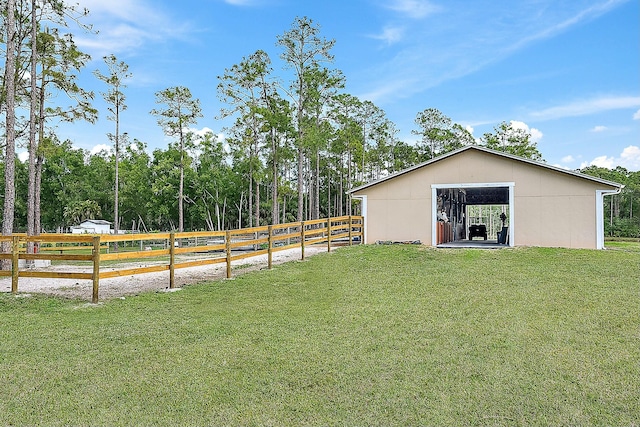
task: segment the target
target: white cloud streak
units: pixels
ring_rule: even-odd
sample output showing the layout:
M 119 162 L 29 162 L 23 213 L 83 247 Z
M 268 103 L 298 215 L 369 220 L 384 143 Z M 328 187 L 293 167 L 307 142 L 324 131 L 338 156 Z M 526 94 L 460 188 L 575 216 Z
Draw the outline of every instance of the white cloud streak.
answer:
M 392 0 L 385 6 L 389 9 L 393 10 L 413 19 L 422 19 L 441 10 L 440 7 L 427 0 Z
M 530 44 L 537 41 L 551 38 L 581 23 L 592 20 L 608 12 L 617 6 L 628 0 L 608 0 L 579 11 L 573 15 L 559 22 L 547 26 L 543 26 L 540 30 L 521 38 L 508 48 L 508 51 L 517 51 Z
M 634 108 L 640 106 L 640 97 L 635 97 L 630 96 L 626 97 L 605 97 L 573 102 L 568 104 L 552 107 L 531 113 L 530 116 L 538 120 L 550 120 L 568 117 L 583 116 L 611 110 Z
M 384 28 L 381 34 L 375 35 L 370 36 L 371 38 L 384 41 L 386 45 L 391 45 L 396 43 L 402 40 L 404 35 L 404 28 L 398 27 L 389 26 Z
M 501 2 L 488 2 L 484 8 L 471 15 L 464 1 L 451 0 L 441 7 L 427 1 L 409 0 L 395 0 L 387 3 L 384 7 L 420 21 L 404 20 L 406 34 L 412 36 L 403 38 L 406 45 L 394 58 L 385 63 L 376 65 L 371 72 L 379 77 L 371 79 L 375 89 L 366 94 L 370 100 L 380 103 L 406 98 L 443 83 L 472 74 L 513 54 L 533 44 L 559 35 L 582 23 L 594 20 L 629 0 L 606 0 L 581 9 L 579 3 L 565 1 L 558 5 L 556 0 L 540 0 L 518 8 L 505 7 Z M 438 19 L 431 19 L 436 12 Z M 384 30 L 378 38 L 384 38 Z M 390 24 L 383 28 L 393 28 Z
M 257 5 L 261 3 L 261 0 L 224 0 L 224 2 L 230 5 L 235 6 L 245 7 L 248 6 L 253 6 Z
M 150 42 L 157 42 L 169 39 L 183 39 L 188 36 L 191 29 L 185 24 L 177 24 L 171 16 L 156 5 L 152 4 L 146 0 L 84 0 L 82 6 L 87 8 L 90 12 L 89 19 L 99 34 L 90 34 L 79 32 L 75 34 L 75 40 L 79 47 L 90 54 L 96 59 L 111 53 L 117 54 L 128 53 Z

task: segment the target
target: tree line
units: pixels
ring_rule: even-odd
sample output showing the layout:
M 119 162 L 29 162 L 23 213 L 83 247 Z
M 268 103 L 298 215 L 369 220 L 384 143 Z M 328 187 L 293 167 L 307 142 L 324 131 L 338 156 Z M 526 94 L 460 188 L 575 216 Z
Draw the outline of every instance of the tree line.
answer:
M 105 91 L 100 93 L 107 105 L 107 118 L 113 122 L 114 131 L 107 135 L 114 148 L 93 154 L 73 147 L 73 141 L 59 141 L 53 125 L 59 121 L 95 121 L 99 112 L 91 106 L 95 94 L 76 85 L 78 74 L 91 58 L 77 49 L 72 36 L 61 31 L 71 24 L 91 28 L 82 22 L 88 13 L 59 0 L 3 0 L 3 33 L 5 37 L 5 56 L 2 89 L 2 111 L 5 116 L 5 146 L 3 152 L 3 234 L 21 230 L 33 235 L 43 231 L 63 231 L 85 219 L 100 218 L 112 221 L 115 229 L 152 230 L 217 230 L 353 214 L 359 209 L 347 192 L 352 188 L 472 143 L 533 159 L 544 160 L 530 134 L 505 122 L 478 139 L 434 107 L 417 113 L 413 132 L 418 142 L 412 144 L 399 140 L 396 126 L 377 105 L 344 92 L 346 77 L 332 66 L 334 41 L 321 36 L 319 25 L 309 18 L 295 18 L 291 28 L 278 37 L 280 69 L 288 70 L 289 81 L 281 81 L 268 54 L 260 49 L 225 70 L 217 79 L 217 94 L 224 107 L 216 118 L 230 120 L 232 125 L 224 130 L 225 138 L 190 129 L 202 115 L 200 101 L 184 86 L 175 86 L 155 93 L 158 108 L 151 110 L 165 134 L 174 140 L 164 149 L 149 151 L 146 143 L 130 136 L 120 125 L 121 114 L 126 114 L 126 86 L 132 76 L 126 64 L 110 54 L 103 59 L 106 72 L 94 70 L 95 77 L 104 83 Z M 616 218 L 638 222 L 637 174 L 625 173 L 618 176 L 630 182 L 611 213 Z M 16 143 L 28 146 L 29 158 L 24 163 L 15 157 Z M 53 91 L 66 95 L 67 105 L 59 101 L 48 96 Z M 602 173 L 589 168 L 588 173 Z

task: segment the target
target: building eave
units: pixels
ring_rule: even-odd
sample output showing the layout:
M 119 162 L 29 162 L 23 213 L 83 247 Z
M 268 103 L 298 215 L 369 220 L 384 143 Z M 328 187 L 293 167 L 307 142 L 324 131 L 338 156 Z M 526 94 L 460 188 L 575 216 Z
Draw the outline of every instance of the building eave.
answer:
M 611 187 L 615 189 L 621 189 L 625 186 L 621 184 L 588 175 L 575 171 L 565 169 L 555 166 L 503 152 L 494 150 L 478 145 L 468 145 L 427 161 L 398 172 L 347 191 L 348 194 L 353 194 L 395 178 L 425 167 L 461 153 L 470 150 L 475 150 L 505 158 L 543 168 L 557 172 Z

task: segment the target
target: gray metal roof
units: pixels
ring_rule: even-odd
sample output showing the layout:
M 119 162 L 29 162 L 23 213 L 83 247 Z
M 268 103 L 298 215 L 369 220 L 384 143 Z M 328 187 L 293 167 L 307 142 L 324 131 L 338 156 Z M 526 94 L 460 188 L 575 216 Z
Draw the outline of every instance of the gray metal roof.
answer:
M 105 220 L 101 220 L 91 219 L 90 220 L 86 220 L 81 223 L 87 223 L 87 222 L 99 225 L 111 225 L 111 222 Z

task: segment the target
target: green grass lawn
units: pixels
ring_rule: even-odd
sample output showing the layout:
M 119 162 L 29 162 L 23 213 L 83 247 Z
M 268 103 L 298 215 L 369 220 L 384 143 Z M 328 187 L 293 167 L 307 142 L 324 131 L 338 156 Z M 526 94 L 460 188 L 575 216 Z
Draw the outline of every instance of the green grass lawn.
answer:
M 0 425 L 89 425 L 93 426 L 170 425 L 523 425 L 640 425 L 640 256 L 632 250 L 593 251 L 530 248 L 494 250 L 437 250 L 400 245 L 345 248 L 230 280 L 191 286 L 177 293 L 150 293 L 97 305 L 39 296 L 19 297 L 0 293 Z
M 628 238 L 626 239 L 620 238 L 617 239 L 605 240 L 605 247 L 608 249 L 619 249 L 623 250 L 630 251 L 640 252 L 640 239 L 634 239 Z

